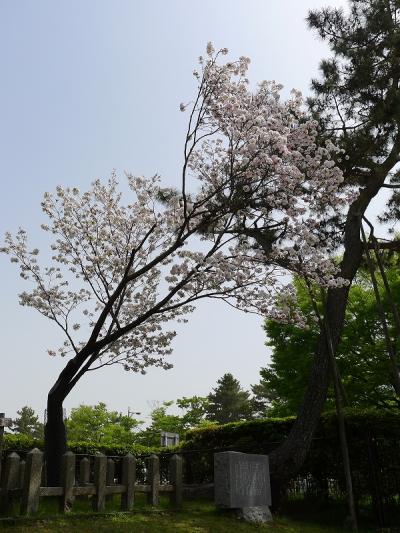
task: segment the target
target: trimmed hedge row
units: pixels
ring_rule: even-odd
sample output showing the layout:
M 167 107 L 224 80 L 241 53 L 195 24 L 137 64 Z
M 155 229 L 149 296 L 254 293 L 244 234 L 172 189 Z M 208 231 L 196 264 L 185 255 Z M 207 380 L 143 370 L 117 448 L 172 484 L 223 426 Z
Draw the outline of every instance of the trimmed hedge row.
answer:
M 400 493 L 400 410 L 354 409 L 346 409 L 346 424 L 354 486 L 358 496 L 371 495 L 371 485 L 374 475 L 383 496 L 390 497 Z M 199 483 L 212 481 L 213 473 L 213 455 L 214 451 L 232 450 L 250 453 L 268 454 L 287 438 L 296 417 L 260 419 L 190 430 L 178 448 L 186 455 L 186 474 L 190 481 Z M 302 478 L 312 479 L 316 492 L 321 488 L 327 487 L 327 480 L 337 480 L 340 488 L 344 490 L 345 485 L 338 430 L 337 418 L 335 412 L 328 412 L 322 415 L 306 461 L 299 474 Z
M 67 444 L 68 450 L 78 454 L 86 454 L 93 455 L 97 453 L 102 453 L 111 456 L 121 456 L 131 452 L 134 456 L 147 455 L 153 453 L 157 453 L 161 450 L 157 447 L 149 447 L 138 444 L 119 446 L 117 442 L 112 446 L 106 446 L 96 443 L 84 441 L 72 441 Z M 24 435 L 10 434 L 4 434 L 4 451 L 14 451 L 22 453 L 26 453 L 34 447 L 44 451 L 44 441 L 32 438 Z
M 194 449 L 234 447 L 247 447 L 254 451 L 260 447 L 264 448 L 266 444 L 273 445 L 283 441 L 288 435 L 295 420 L 295 416 L 282 418 L 257 419 L 241 422 L 236 422 L 218 426 L 214 425 L 190 430 L 186 433 L 185 438 L 182 442 L 180 448 L 187 450 Z M 348 438 L 360 439 L 360 432 L 364 434 L 369 433 L 376 438 L 400 438 L 400 410 L 354 409 L 347 408 L 345 413 Z M 314 439 L 338 439 L 336 412 L 327 412 L 322 415 Z

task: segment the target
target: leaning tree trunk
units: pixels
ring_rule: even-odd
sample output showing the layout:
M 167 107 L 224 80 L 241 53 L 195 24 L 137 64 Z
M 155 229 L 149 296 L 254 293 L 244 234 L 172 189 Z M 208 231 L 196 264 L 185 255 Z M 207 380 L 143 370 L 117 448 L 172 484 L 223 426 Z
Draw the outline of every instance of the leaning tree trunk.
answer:
M 61 479 L 61 470 L 62 456 L 67 451 L 66 430 L 63 415 L 63 402 L 72 389 L 85 372 L 88 365 L 82 366 L 91 354 L 88 348 L 85 348 L 68 362 L 66 366 L 59 375 L 57 380 L 49 392 L 47 404 L 47 419 L 45 427 L 45 448 L 46 470 L 46 482 L 47 486 L 59 486 Z
M 273 494 L 274 507 L 279 507 L 281 494 L 287 482 L 298 472 L 305 460 L 311 445 L 316 428 L 326 400 L 331 372 L 330 356 L 327 346 L 325 332 L 320 333 L 306 392 L 296 420 L 287 438 L 281 446 L 271 452 L 270 457 L 271 482 Z M 330 326 L 333 348 L 336 352 L 343 324 L 348 296 L 348 288 L 328 290 L 326 319 Z
M 45 447 L 46 469 L 46 486 L 58 486 L 60 481 L 62 457 L 67 448 L 66 443 L 66 430 L 63 417 L 63 409 L 62 400 L 49 394 L 47 405 L 47 418 L 45 428 Z
M 315 354 L 305 395 L 296 420 L 287 438 L 281 446 L 271 452 L 270 457 L 271 482 L 273 493 L 274 507 L 279 507 L 282 492 L 289 479 L 299 471 L 307 456 L 321 414 L 325 403 L 331 374 L 330 369 L 330 356 L 326 342 L 325 333 L 321 330 L 317 343 Z M 351 283 L 354 278 L 361 263 L 363 254 L 363 247 L 360 237 L 360 228 L 362 217 L 371 200 L 378 192 L 386 176 L 386 172 L 370 178 L 366 187 L 362 189 L 358 197 L 351 206 L 346 219 L 344 239 L 344 254 L 340 270 L 340 275 Z M 326 311 L 326 320 L 331 331 L 333 351 L 337 351 L 344 323 L 350 285 L 345 287 L 330 289 L 327 294 Z

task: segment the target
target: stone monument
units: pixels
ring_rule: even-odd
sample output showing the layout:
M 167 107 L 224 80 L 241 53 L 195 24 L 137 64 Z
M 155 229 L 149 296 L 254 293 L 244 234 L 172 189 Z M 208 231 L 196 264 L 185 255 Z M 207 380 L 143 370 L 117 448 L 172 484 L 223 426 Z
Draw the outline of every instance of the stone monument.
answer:
M 214 454 L 214 479 L 215 501 L 217 507 L 228 509 L 236 509 L 240 517 L 248 521 L 257 523 L 262 522 L 272 521 L 272 516 L 269 509 L 271 502 L 271 497 L 268 455 L 247 454 L 238 452 L 222 452 Z

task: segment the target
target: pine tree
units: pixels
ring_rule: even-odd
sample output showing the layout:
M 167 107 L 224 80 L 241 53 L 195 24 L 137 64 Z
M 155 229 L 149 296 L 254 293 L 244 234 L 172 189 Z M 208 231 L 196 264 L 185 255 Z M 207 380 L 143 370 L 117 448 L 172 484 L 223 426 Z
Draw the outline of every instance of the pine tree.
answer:
M 337 162 L 343 169 L 346 183 L 360 187 L 358 195 L 343 218 L 336 221 L 336 231 L 344 236 L 343 258 L 340 265 L 340 275 L 352 282 L 361 264 L 364 250 L 359 234 L 364 214 L 373 199 L 383 187 L 396 187 L 391 181 L 394 177 L 394 168 L 400 160 L 400 25 L 400 0 L 350 0 L 349 14 L 345 15 L 343 10 L 327 8 L 309 13 L 308 22 L 330 46 L 334 57 L 321 63 L 321 79 L 313 81 L 314 96 L 310 101 L 310 109 L 319 123 L 322 137 L 330 137 L 345 150 L 344 157 L 338 156 Z M 290 478 L 299 470 L 306 456 L 321 413 L 325 403 L 330 379 L 330 358 L 324 331 L 318 338 L 306 392 L 295 423 L 285 443 L 270 454 L 271 471 L 277 485 Z M 349 287 L 342 287 L 328 290 L 325 318 L 331 333 L 333 350 L 337 350 L 344 325 Z M 398 247 L 398 242 L 385 244 L 385 248 Z
M 241 389 L 240 383 L 231 373 L 226 373 L 217 381 L 217 385 L 208 396 L 207 419 L 222 424 L 247 419 L 252 417 L 253 413 L 253 407 L 249 392 Z
M 32 437 L 38 439 L 43 438 L 44 432 L 44 425 L 39 421 L 38 417 L 33 409 L 28 406 L 24 406 L 16 413 L 19 415 L 13 422 L 13 426 L 12 431 L 15 433 Z

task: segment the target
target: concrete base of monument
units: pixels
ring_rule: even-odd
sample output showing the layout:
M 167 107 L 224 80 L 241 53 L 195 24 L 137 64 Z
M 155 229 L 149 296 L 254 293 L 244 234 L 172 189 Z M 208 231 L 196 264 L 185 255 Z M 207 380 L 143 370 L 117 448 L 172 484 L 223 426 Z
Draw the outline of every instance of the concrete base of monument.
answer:
M 242 519 L 247 522 L 258 524 L 272 522 L 273 518 L 270 510 L 268 506 L 259 506 L 255 507 L 245 507 L 237 510 L 237 514 L 238 518 Z

